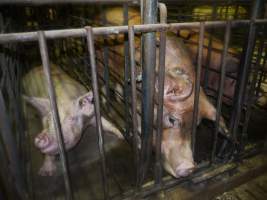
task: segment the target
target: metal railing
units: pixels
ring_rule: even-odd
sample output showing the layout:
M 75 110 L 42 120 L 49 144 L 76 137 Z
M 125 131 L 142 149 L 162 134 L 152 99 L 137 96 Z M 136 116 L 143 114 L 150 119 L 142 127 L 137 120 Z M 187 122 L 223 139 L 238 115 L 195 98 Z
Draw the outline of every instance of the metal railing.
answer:
M 45 75 L 48 85 L 48 90 L 56 133 L 59 143 L 60 151 L 60 155 L 64 178 L 66 194 L 66 199 L 73 199 L 73 195 L 67 161 L 62 134 L 61 126 L 58 113 L 55 94 L 51 77 L 48 51 L 46 41 L 72 37 L 81 37 L 86 38 L 90 59 L 93 91 L 98 138 L 98 146 L 102 163 L 102 174 L 104 193 L 105 199 L 109 198 L 106 170 L 106 162 L 101 121 L 99 93 L 98 90 L 98 81 L 94 40 L 94 36 L 99 35 L 124 34 L 128 35 L 129 41 L 129 56 L 131 85 L 132 107 L 132 121 L 134 140 L 134 146 L 135 162 L 137 166 L 136 179 L 137 179 L 136 190 L 127 192 L 120 197 L 125 198 L 128 196 L 135 195 L 145 196 L 154 192 L 162 190 L 198 175 L 198 172 L 189 177 L 176 180 L 170 179 L 165 180 L 162 176 L 161 153 L 162 111 L 163 113 L 163 96 L 166 38 L 166 31 L 175 30 L 186 28 L 200 28 L 200 34 L 198 48 L 198 55 L 196 75 L 192 138 L 192 147 L 194 151 L 196 133 L 200 85 L 200 78 L 202 62 L 202 54 L 205 29 L 219 27 L 224 27 L 226 31 L 221 64 L 219 94 L 216 108 L 218 112 L 216 116 L 215 131 L 215 137 L 211 154 L 211 164 L 214 161 L 219 129 L 219 119 L 222 105 L 223 83 L 226 75 L 225 70 L 225 59 L 230 40 L 231 32 L 231 28 L 236 27 L 245 26 L 249 26 L 248 44 L 245 54 L 243 64 L 243 70 L 240 82 L 240 86 L 235 107 L 236 113 L 232 119 L 231 133 L 236 138 L 237 127 L 240 122 L 240 115 L 243 103 L 243 97 L 248 78 L 248 74 L 251 62 L 255 39 L 255 33 L 256 27 L 267 23 L 267 19 L 256 19 L 256 14 L 259 8 L 261 0 L 257 0 L 254 7 L 252 18 L 248 20 L 217 21 L 179 23 L 173 23 L 167 24 L 165 20 L 166 16 L 163 14 L 161 18 L 161 24 L 155 24 L 155 19 L 149 19 L 149 16 L 145 16 L 144 25 L 103 27 L 94 28 L 90 27 L 75 29 L 54 30 L 46 31 L 18 33 L 0 34 L 0 44 L 38 41 Z M 154 73 L 156 60 L 156 51 L 155 32 L 160 32 L 159 58 L 159 75 L 158 110 L 157 123 L 158 121 L 156 144 L 156 156 L 155 185 L 151 185 L 146 187 L 142 187 L 143 181 L 146 174 L 146 170 L 151 152 L 151 145 L 153 126 Z M 147 53 L 143 55 L 144 62 L 143 65 L 143 92 L 144 90 L 142 117 L 143 117 L 142 132 L 142 145 L 141 154 L 139 154 L 137 138 L 137 123 L 136 98 L 137 94 L 135 76 L 135 42 L 134 38 L 136 33 L 145 33 L 143 44 L 147 48 L 142 50 Z M 155 15 L 155 10 L 149 10 L 156 5 L 147 5 L 144 9 L 149 14 Z M 8 128 L 1 131 L 3 138 L 8 132 Z M 1 112 L 2 119 L 6 118 L 5 112 Z M 8 126 L 5 119 L 2 124 Z M 4 108 L 1 100 L 0 109 Z M 160 9 L 165 10 L 164 6 Z M 199 169 L 204 166 L 198 166 Z M 247 119 L 250 117 L 248 113 Z M 11 163 L 13 167 L 16 165 Z M 9 146 L 9 143 L 4 144 Z M 83 1 L 87 3 L 90 1 Z

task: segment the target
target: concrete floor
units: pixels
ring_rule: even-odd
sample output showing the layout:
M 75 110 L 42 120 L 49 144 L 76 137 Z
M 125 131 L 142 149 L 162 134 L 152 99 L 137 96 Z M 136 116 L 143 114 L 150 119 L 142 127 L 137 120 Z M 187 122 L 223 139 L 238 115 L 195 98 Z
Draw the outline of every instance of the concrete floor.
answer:
M 267 173 L 264 174 L 252 180 L 233 189 L 218 196 L 213 199 L 215 200 L 255 200 L 253 199 L 260 200 L 266 200 L 267 198 Z

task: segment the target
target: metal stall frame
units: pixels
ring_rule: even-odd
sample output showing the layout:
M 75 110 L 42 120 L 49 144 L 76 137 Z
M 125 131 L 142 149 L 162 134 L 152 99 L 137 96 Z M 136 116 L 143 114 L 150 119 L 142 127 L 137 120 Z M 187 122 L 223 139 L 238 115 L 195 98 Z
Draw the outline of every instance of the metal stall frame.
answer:
M 53 40 L 61 38 L 74 37 L 82 37 L 87 39 L 88 50 L 90 55 L 91 71 L 93 79 L 93 90 L 95 101 L 95 111 L 99 141 L 98 145 L 102 162 L 102 170 L 105 198 L 109 199 L 106 172 L 105 154 L 104 152 L 102 127 L 100 119 L 100 106 L 97 79 L 94 40 L 94 35 L 128 34 L 129 40 L 130 63 L 131 67 L 130 73 L 132 88 L 131 93 L 132 97 L 136 97 L 135 79 L 134 60 L 134 34 L 139 33 L 160 32 L 160 50 L 162 54 L 159 58 L 159 63 L 161 63 L 160 73 L 159 80 L 163 86 L 164 78 L 163 74 L 164 70 L 164 54 L 166 46 L 166 31 L 187 28 L 200 28 L 201 32 L 201 36 L 199 41 L 198 58 L 198 66 L 196 76 L 196 97 L 199 95 L 200 81 L 201 57 L 201 50 L 203 46 L 203 40 L 204 30 L 207 28 L 222 27 L 226 27 L 226 31 L 223 55 L 223 59 L 226 55 L 230 37 L 230 31 L 232 27 L 247 26 L 251 26 L 251 22 L 255 26 L 267 23 L 267 19 L 254 19 L 250 20 L 216 21 L 180 23 L 175 23 L 165 24 L 167 23 L 157 24 L 153 23 L 149 24 L 129 26 L 123 26 L 103 27 L 95 28 L 89 27 L 74 29 L 55 30 L 34 32 L 16 33 L 0 34 L 0 44 L 19 42 L 31 42 L 29 41 L 39 42 L 40 51 L 46 78 L 48 82 L 48 88 L 53 117 L 56 129 L 56 134 L 59 140 L 61 163 L 63 167 L 63 172 L 67 199 L 73 199 L 73 194 L 68 169 L 68 165 L 65 154 L 64 145 L 62 138 L 62 133 L 56 103 L 56 99 L 51 78 L 49 62 L 49 57 L 46 44 L 46 40 Z M 161 174 L 160 159 L 160 147 L 156 151 L 157 157 L 155 182 L 150 185 L 145 187 L 141 187 L 142 180 L 137 184 L 138 190 L 126 192 L 119 198 L 126 198 L 135 194 L 141 197 L 167 188 L 199 175 L 199 172 L 188 177 L 175 180 L 171 179 L 163 179 Z M 225 63 L 222 59 L 222 71 L 221 75 L 219 99 L 216 108 L 220 111 L 222 95 L 222 84 L 225 74 Z M 193 137 L 193 142 L 195 134 L 198 99 L 199 98 L 195 98 L 194 112 Z M 140 158 L 138 157 L 137 138 L 137 130 L 134 130 L 136 162 L 140 164 Z M 159 98 L 159 104 L 158 111 L 162 114 L 163 94 L 163 88 L 162 86 Z M 157 133 L 157 146 L 160 146 L 161 134 L 162 127 L 159 125 Z M 136 111 L 134 105 L 137 102 L 132 102 L 132 109 L 134 117 L 133 123 L 136 124 Z M 216 115 L 216 136 L 218 133 L 218 124 L 219 114 Z M 214 148 L 215 150 L 217 140 L 214 140 Z M 202 166 L 198 166 L 199 169 L 207 166 L 206 164 Z M 214 160 L 214 151 L 212 154 L 212 160 Z M 151 59 L 155 60 L 156 56 L 154 55 Z M 157 120 L 160 121 L 161 116 L 159 115 Z M 250 51 L 253 47 L 250 44 Z M 146 134 L 149 134 L 149 129 Z M 248 64 L 250 61 L 246 61 Z

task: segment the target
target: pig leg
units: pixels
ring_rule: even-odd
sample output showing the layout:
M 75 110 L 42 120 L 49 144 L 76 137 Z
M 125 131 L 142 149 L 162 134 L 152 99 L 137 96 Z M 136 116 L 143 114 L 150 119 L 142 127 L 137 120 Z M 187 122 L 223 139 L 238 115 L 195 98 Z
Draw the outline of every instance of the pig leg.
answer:
M 200 99 L 199 103 L 200 113 L 200 118 L 202 117 L 208 119 L 212 121 L 216 121 L 216 116 L 217 112 L 215 108 L 209 101 L 203 91 L 201 89 L 200 94 Z M 229 133 L 229 131 L 225 124 L 224 120 L 222 116 L 220 116 L 219 125 L 219 129 L 220 133 L 221 133 L 227 136 Z
M 57 168 L 56 165 L 55 156 L 49 155 L 46 154 L 44 160 L 43 164 L 38 173 L 39 175 L 44 176 L 53 176 L 55 173 Z
M 101 117 L 101 120 L 103 128 L 104 131 L 108 131 L 114 133 L 118 138 L 123 139 L 123 135 L 122 134 L 114 125 L 103 117 Z

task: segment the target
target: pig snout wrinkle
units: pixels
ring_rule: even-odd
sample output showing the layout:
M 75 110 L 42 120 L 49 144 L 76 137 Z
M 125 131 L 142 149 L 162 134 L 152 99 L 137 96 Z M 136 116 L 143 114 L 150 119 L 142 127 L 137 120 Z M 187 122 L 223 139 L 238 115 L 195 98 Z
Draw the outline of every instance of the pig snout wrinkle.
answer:
M 176 178 L 183 177 L 185 177 L 189 175 L 194 171 L 195 167 L 196 166 L 192 163 L 185 162 L 181 164 L 176 168 Z

